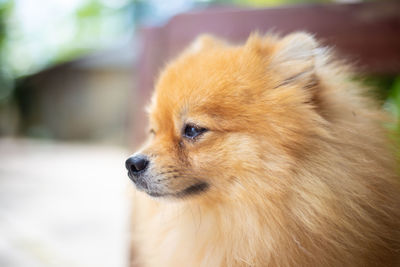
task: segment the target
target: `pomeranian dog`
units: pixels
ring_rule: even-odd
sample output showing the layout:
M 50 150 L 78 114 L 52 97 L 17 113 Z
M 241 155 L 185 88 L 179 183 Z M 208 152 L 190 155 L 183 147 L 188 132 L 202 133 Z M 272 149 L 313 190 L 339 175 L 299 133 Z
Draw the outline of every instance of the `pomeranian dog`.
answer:
M 400 191 L 394 149 L 382 124 L 388 120 L 377 104 L 363 96 L 362 89 L 350 76 L 350 69 L 334 59 L 329 49 L 321 47 L 311 35 L 299 32 L 284 36 L 252 34 L 244 45 L 232 45 L 208 35 L 201 36 L 161 73 L 149 108 L 150 122 L 150 137 L 143 147 L 126 161 L 127 172 L 139 191 L 135 192 L 133 241 L 136 266 L 212 267 L 221 266 L 399 266 L 400 240 Z

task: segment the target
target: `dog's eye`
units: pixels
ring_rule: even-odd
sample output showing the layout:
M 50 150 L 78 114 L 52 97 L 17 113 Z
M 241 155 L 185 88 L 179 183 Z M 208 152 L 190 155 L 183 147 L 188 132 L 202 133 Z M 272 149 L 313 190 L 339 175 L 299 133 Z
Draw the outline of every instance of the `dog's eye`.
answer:
M 199 127 L 191 124 L 187 124 L 184 126 L 183 133 L 184 137 L 191 139 L 193 139 L 205 132 L 208 130 L 205 128 Z

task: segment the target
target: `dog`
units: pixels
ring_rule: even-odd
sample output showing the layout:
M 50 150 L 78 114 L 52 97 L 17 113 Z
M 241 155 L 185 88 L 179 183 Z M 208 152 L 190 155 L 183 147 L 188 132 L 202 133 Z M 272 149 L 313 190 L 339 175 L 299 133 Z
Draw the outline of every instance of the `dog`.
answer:
M 150 121 L 149 138 L 142 148 L 125 162 L 129 176 L 136 185 L 132 240 L 136 250 L 135 265 L 140 266 L 334 266 L 399 266 L 400 240 L 400 190 L 394 148 L 383 125 L 389 119 L 376 102 L 364 96 L 365 89 L 353 80 L 351 68 L 336 59 L 333 51 L 320 45 L 312 35 L 301 31 L 286 36 L 251 34 L 244 45 L 235 45 L 209 35 L 200 36 L 162 71 L 148 109 Z

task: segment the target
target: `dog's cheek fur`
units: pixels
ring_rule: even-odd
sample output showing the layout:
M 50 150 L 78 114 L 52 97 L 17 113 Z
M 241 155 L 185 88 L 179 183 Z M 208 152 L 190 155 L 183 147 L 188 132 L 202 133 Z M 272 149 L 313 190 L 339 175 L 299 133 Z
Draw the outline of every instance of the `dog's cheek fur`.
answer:
M 221 201 L 228 201 L 239 200 L 257 187 L 263 186 L 265 198 L 276 198 L 280 195 L 284 194 L 291 188 L 288 185 L 292 180 L 282 177 L 281 172 L 286 172 L 291 169 L 292 156 L 284 152 L 279 148 L 266 136 L 262 137 L 245 133 L 225 133 L 220 138 L 216 137 L 208 147 L 204 147 L 192 152 L 188 152 L 193 172 L 201 175 L 210 185 L 210 192 L 207 198 L 212 198 L 216 197 Z M 259 173 L 263 173 L 262 177 Z

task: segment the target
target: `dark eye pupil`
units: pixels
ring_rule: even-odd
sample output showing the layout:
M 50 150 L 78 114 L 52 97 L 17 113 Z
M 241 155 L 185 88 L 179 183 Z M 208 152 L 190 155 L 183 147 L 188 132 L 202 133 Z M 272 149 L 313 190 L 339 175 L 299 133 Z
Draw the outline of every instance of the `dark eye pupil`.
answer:
M 197 133 L 197 131 L 195 127 L 188 127 L 186 133 L 187 136 L 191 137 L 196 135 Z
M 204 128 L 197 127 L 193 125 L 186 125 L 184 131 L 184 133 L 185 137 L 192 138 L 194 138 L 206 131 L 206 129 Z

